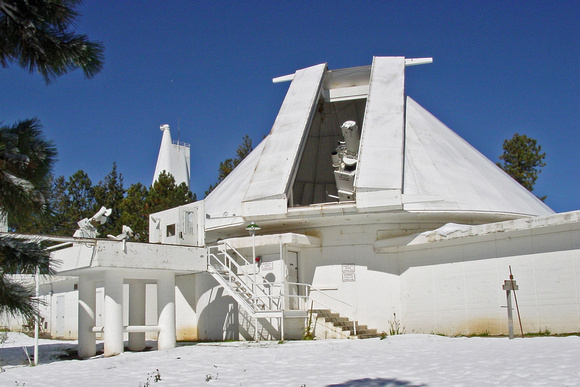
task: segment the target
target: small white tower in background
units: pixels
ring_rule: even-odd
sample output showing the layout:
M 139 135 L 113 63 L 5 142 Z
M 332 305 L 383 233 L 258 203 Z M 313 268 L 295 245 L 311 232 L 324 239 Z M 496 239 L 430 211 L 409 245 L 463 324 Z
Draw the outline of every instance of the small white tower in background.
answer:
M 160 174 L 164 171 L 172 174 L 177 185 L 184 183 L 189 187 L 190 185 L 190 144 L 182 143 L 178 141 L 172 141 L 170 131 L 170 126 L 166 124 L 159 127 L 163 134 L 154 176 L 153 183 L 157 180 Z
M 0 211 L 0 232 L 8 232 L 7 216 L 6 215 L 4 212 Z

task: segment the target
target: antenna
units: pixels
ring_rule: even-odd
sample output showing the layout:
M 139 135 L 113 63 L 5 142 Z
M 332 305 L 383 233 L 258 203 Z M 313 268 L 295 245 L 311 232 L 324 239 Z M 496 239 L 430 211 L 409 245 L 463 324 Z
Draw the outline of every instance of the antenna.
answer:
M 179 145 L 180 137 L 180 118 L 178 118 L 178 134 L 177 138 L 178 136 L 177 141 Z

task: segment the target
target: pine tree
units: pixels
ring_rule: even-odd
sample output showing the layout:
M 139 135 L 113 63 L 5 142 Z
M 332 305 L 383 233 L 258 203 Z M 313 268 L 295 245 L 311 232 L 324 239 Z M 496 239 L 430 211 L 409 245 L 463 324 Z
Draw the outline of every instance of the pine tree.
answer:
M 55 196 L 53 206 L 55 210 L 58 210 L 57 216 L 59 220 L 55 227 L 54 234 L 72 236 L 78 228 L 77 222 L 82 219 L 89 218 L 94 215 L 96 206 L 94 189 L 91 180 L 84 170 L 80 169 L 70 177 L 63 187 L 58 187 L 59 196 Z M 62 184 L 60 177 L 56 182 Z
M 67 209 L 70 207 L 70 199 L 67 192 L 67 182 L 63 176 L 58 176 L 54 181 L 52 191 L 52 198 L 51 202 L 52 214 L 51 221 L 49 229 L 45 231 L 47 234 L 54 235 L 67 235 L 72 236 L 71 231 L 75 230 L 74 224 L 71 220 L 66 218 Z
M 215 183 L 209 186 L 208 190 L 205 193 L 205 197 L 222 182 L 251 152 L 253 149 L 252 143 L 252 139 L 246 134 L 242 139 L 242 143 L 238 147 L 236 151 L 236 157 L 233 159 L 229 158 L 220 163 L 218 174 L 218 181 Z
M 531 192 L 534 186 L 542 167 L 546 165 L 543 161 L 547 153 L 541 153 L 541 146 L 537 145 L 537 141 L 524 135 L 520 135 L 517 133 L 510 139 L 506 139 L 503 144 L 504 153 L 499 157 L 502 162 L 498 162 L 497 165 L 524 187 Z
M 37 70 L 48 84 L 56 78 L 77 68 L 81 68 L 87 78 L 91 78 L 101 71 L 103 64 L 103 45 L 99 42 L 90 41 L 86 35 L 76 34 L 70 28 L 75 26 L 75 19 L 80 15 L 74 10 L 81 0 L 0 0 L 0 64 L 4 67 L 13 62 L 32 73 Z
M 174 177 L 169 173 L 163 171 L 149 190 L 147 201 L 147 208 L 149 214 L 175 207 L 195 201 L 196 197 L 191 192 L 185 183 L 182 183 L 178 186 L 176 185 Z
M 134 239 L 143 242 L 147 242 L 149 237 L 149 215 L 153 213 L 162 211 L 196 201 L 196 195 L 191 192 L 185 183 L 176 186 L 174 176 L 164 171 L 159 176 L 155 183 L 147 190 L 141 183 L 133 184 L 127 191 L 127 195 L 120 204 L 121 214 L 118 223 L 130 226 L 134 233 Z
M 37 70 L 47 83 L 75 68 L 81 68 L 88 79 L 101 71 L 103 63 L 103 46 L 97 42 L 92 42 L 84 35 L 76 35 L 70 28 L 78 15 L 74 8 L 79 4 L 80 0 L 0 0 L 0 65 L 5 68 L 12 62 L 31 72 Z M 50 186 L 51 171 L 55 160 L 56 148 L 42 137 L 39 120 L 33 119 L 19 122 L 13 127 L 0 127 L 0 212 L 7 214 L 9 222 L 28 222 L 30 218 L 46 212 L 49 195 L 46 191 Z M 5 236 L 0 236 L 0 313 L 34 317 L 38 311 L 30 289 L 8 277 L 15 272 L 28 273 L 52 274 L 50 254 L 34 242 L 26 242 Z
M 0 127 L 0 211 L 8 215 L 8 222 L 26 222 L 33 216 L 41 216 L 46 210 L 46 205 L 50 190 L 50 173 L 56 157 L 56 150 L 52 142 L 45 140 L 39 122 L 34 119 L 19 122 L 12 127 L 4 126 Z M 36 303 L 32 297 L 31 288 L 14 280 L 10 275 L 18 273 L 25 274 L 33 274 L 37 269 L 40 274 L 52 274 L 50 254 L 34 242 L 25 242 L 10 236 L 0 236 L 0 314 L 21 315 L 30 318 L 36 314 Z
M 103 206 L 112 210 L 107 222 L 100 227 L 99 231 L 102 237 L 110 234 L 119 234 L 122 229 L 122 225 L 119 221 L 121 213 L 120 205 L 125 196 L 125 190 L 123 186 L 123 175 L 117 173 L 117 167 L 114 161 L 111 172 L 93 188 L 95 200 L 95 205 L 94 212 L 98 211 Z
M 120 215 L 119 219 L 117 223 L 121 225 L 127 225 L 133 230 L 134 234 L 133 238 L 137 241 L 146 242 L 148 241 L 148 225 L 149 221 L 148 217 L 149 213 L 147 207 L 147 202 L 148 190 L 142 183 L 137 183 L 130 186 L 125 197 L 119 205 Z

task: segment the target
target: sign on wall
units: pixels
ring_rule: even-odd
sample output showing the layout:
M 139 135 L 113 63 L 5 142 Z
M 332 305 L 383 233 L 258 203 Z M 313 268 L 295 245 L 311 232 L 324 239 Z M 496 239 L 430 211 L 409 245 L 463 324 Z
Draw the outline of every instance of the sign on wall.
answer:
M 273 262 L 263 262 L 261 265 L 261 270 L 264 271 L 272 271 L 273 269 Z
M 353 264 L 343 264 L 342 267 L 342 282 L 355 282 L 355 265 Z

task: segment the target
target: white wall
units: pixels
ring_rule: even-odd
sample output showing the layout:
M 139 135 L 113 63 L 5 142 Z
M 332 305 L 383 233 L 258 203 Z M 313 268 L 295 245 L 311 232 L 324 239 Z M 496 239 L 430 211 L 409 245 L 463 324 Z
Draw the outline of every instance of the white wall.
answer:
M 401 268 L 401 296 L 404 307 L 402 319 L 408 332 L 456 334 L 507 333 L 506 293 L 502 288 L 504 280 L 509 279 L 509 265 L 520 290 L 516 291 L 524 332 L 538 332 L 547 329 L 553 333 L 580 332 L 580 229 L 568 225 L 510 233 L 493 238 L 485 237 L 467 238 L 459 244 L 432 244 L 425 249 L 396 254 L 386 254 L 391 259 L 397 259 Z M 515 330 L 518 331 L 516 312 L 514 310 Z
M 176 296 L 175 300 L 176 304 L 176 333 L 178 341 L 194 341 L 198 340 L 198 329 L 196 307 L 197 303 L 196 294 L 196 283 L 195 281 L 196 275 L 185 275 L 181 276 L 176 276 Z
M 300 256 L 301 270 L 301 280 L 312 284 L 314 290 L 313 297 L 344 315 L 353 315 L 360 324 L 365 324 L 380 331 L 387 330 L 389 320 L 393 318 L 393 312 L 400 316 L 399 273 L 397 260 L 389 259 L 383 254 L 375 254 L 373 246 L 377 234 L 385 225 L 367 225 L 365 226 L 343 226 L 321 229 L 322 248 L 303 249 Z M 350 267 L 342 265 L 354 265 L 354 282 L 348 271 Z
M 238 324 L 238 308 L 237 304 L 232 297 L 230 297 L 224 289 L 218 286 L 217 282 L 213 279 L 209 273 L 194 274 L 194 279 L 196 291 L 195 300 L 195 309 L 198 320 L 198 339 L 203 341 L 232 340 L 237 340 L 239 337 Z
M 40 307 L 41 315 L 47 323 L 47 327 L 44 331 L 49 333 L 53 337 L 69 339 L 73 339 L 77 338 L 78 330 L 78 290 L 75 289 L 75 285 L 78 284 L 78 278 L 73 277 L 69 278 L 58 278 L 50 284 L 42 284 L 40 289 L 41 298 L 46 304 Z

